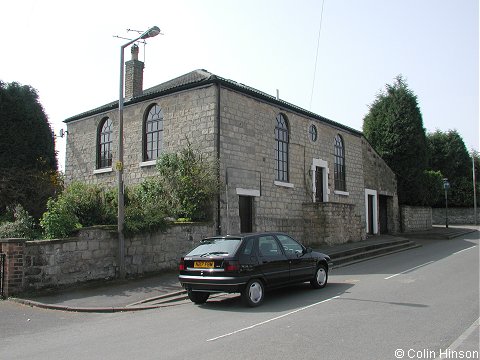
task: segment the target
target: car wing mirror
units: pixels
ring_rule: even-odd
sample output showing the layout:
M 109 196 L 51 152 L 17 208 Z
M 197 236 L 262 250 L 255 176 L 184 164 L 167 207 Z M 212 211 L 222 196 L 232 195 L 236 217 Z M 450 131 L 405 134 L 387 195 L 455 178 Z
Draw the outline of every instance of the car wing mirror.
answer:
M 312 248 L 308 247 L 306 249 L 305 247 L 303 253 L 306 254 L 307 253 L 311 253 L 313 251 Z

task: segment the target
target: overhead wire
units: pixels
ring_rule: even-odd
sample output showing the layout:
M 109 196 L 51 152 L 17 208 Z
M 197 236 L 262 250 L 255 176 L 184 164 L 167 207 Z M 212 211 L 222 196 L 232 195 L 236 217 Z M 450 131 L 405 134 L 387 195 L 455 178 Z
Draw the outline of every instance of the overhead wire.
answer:
M 316 73 L 317 68 L 318 56 L 320 41 L 322 27 L 323 19 L 324 6 L 325 0 L 322 0 L 322 4 L 320 20 L 317 41 L 317 45 L 315 61 L 313 77 L 311 94 L 310 99 L 309 111 L 310 110 L 311 110 L 313 98 L 314 89 L 315 85 Z

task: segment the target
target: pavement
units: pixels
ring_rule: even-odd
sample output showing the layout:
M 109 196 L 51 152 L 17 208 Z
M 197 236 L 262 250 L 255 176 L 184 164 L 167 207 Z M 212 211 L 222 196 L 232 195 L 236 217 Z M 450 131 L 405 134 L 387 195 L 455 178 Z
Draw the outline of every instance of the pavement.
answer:
M 146 277 L 123 280 L 114 280 L 94 282 L 48 293 L 22 295 L 22 297 L 10 298 L 6 300 L 15 302 L 30 306 L 55 310 L 81 312 L 115 312 L 138 311 L 174 305 L 188 297 L 178 281 L 178 272 L 173 272 L 165 272 Z M 314 250 L 330 255 L 334 263 L 334 267 L 346 266 L 353 263 L 421 246 L 415 242 L 415 239 L 448 240 L 470 233 L 479 231 L 479 226 L 451 226 L 447 228 L 435 225 L 431 230 L 413 233 L 403 233 L 398 236 L 388 235 L 372 236 L 366 240 L 334 246 L 324 246 Z

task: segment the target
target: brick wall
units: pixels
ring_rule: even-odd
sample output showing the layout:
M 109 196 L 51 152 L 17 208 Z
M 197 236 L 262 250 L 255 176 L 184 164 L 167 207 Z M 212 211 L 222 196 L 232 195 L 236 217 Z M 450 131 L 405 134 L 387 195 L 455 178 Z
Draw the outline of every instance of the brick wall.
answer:
M 3 293 L 5 297 L 11 296 L 13 294 L 22 290 L 24 286 L 24 276 L 23 272 L 24 262 L 24 249 L 25 239 L 1 239 L 0 246 L 0 253 L 5 254 Z
M 427 230 L 432 227 L 432 208 L 428 207 L 421 207 L 405 206 L 405 205 L 400 208 L 401 213 L 402 229 L 403 232 Z

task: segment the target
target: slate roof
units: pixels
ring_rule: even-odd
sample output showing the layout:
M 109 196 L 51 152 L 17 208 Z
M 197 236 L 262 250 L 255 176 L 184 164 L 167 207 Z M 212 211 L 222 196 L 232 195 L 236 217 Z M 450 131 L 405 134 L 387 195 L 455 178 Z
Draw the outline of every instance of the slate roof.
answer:
M 223 86 L 246 94 L 278 106 L 314 119 L 359 136 L 362 136 L 362 132 L 349 127 L 326 118 L 263 92 L 235 81 L 220 77 L 203 69 L 198 69 L 168 81 L 144 90 L 143 94 L 130 100 L 124 102 L 125 107 L 126 106 L 176 92 L 210 84 L 220 84 Z M 63 123 L 67 123 L 113 109 L 118 108 L 118 99 L 102 106 L 68 118 Z

